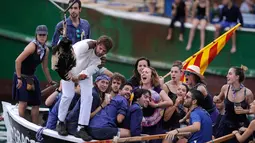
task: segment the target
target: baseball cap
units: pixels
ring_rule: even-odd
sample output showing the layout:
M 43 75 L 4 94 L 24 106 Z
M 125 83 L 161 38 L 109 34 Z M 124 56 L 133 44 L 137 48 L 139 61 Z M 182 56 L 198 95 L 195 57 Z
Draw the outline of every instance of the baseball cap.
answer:
M 48 34 L 48 29 L 46 25 L 38 25 L 36 29 L 36 34 Z

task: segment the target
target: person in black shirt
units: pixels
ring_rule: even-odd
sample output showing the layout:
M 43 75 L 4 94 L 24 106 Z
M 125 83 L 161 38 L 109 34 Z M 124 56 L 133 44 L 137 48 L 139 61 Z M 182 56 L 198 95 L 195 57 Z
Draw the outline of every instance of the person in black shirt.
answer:
M 236 5 L 233 4 L 231 0 L 223 0 L 223 4 L 224 6 L 221 13 L 219 22 L 221 23 L 215 25 L 215 30 L 216 28 L 215 34 L 215 38 L 217 38 L 219 36 L 221 29 L 225 29 L 227 27 L 233 27 L 237 24 L 238 19 L 242 26 L 243 24 L 243 19 L 241 13 L 239 9 Z M 237 52 L 236 51 L 236 34 L 235 32 L 232 36 L 232 47 L 230 52 L 233 53 Z
M 205 42 L 205 29 L 207 25 L 209 18 L 210 5 L 210 1 L 208 0 L 196 0 L 193 5 L 192 10 L 192 28 L 190 30 L 189 38 L 188 43 L 186 47 L 186 50 L 190 50 L 192 46 L 192 44 L 195 34 L 196 29 L 199 24 L 200 26 L 200 48 L 201 50 L 204 46 Z
M 128 78 L 128 82 L 132 84 L 133 88 L 140 86 L 141 76 L 142 70 L 146 67 L 150 67 L 150 60 L 144 57 L 140 57 L 139 60 L 138 58 L 135 64 L 135 68 L 133 72 L 134 72 L 133 76 L 129 79 Z
M 38 65 L 42 64 L 42 68 L 46 78 L 50 84 L 54 84 L 57 82 L 52 81 L 52 79 L 49 72 L 48 65 L 48 60 L 49 50 L 46 44 L 47 39 L 48 35 L 48 28 L 44 25 L 39 25 L 36 29 L 35 35 L 35 39 L 26 46 L 23 52 L 19 55 L 15 61 L 15 67 L 16 71 L 14 74 L 12 89 L 12 95 L 13 99 L 19 102 L 18 110 L 19 112 L 19 116 L 23 117 L 24 119 L 25 115 L 25 111 L 28 104 L 32 106 L 31 114 L 32 118 L 32 122 L 36 124 L 39 124 L 39 107 L 41 103 L 41 94 L 39 81 L 35 74 L 36 68 L 37 70 Z
M 168 31 L 168 37 L 167 35 L 166 40 L 171 40 L 172 36 L 172 29 L 174 28 L 174 24 L 177 20 L 178 21 L 181 23 L 181 26 L 179 38 L 180 41 L 183 41 L 184 25 L 184 24 L 186 17 L 187 9 L 185 4 L 183 0 L 175 0 L 175 1 L 172 5 L 172 20 L 169 26 Z

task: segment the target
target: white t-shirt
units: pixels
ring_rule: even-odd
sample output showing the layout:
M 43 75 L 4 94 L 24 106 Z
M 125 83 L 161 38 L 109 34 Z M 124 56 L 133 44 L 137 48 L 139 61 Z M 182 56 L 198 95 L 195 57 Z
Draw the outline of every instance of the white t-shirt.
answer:
M 91 76 L 97 72 L 99 71 L 98 65 L 102 64 L 101 63 L 100 57 L 96 56 L 95 51 L 95 49 L 89 49 L 89 46 L 87 42 L 91 41 L 95 41 L 91 39 L 86 39 L 81 41 L 80 41 L 74 44 L 73 47 L 76 58 L 76 65 L 71 71 L 71 72 L 73 76 L 77 76 L 82 73 L 88 75 L 86 76 Z

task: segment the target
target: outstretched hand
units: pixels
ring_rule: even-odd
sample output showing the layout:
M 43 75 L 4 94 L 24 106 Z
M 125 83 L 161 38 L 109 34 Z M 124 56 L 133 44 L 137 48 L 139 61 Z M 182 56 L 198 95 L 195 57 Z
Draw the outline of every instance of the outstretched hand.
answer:
M 173 143 L 172 142 L 177 134 L 178 134 L 178 131 L 177 130 L 173 130 L 169 132 L 168 132 L 165 138 L 167 140 L 168 140 L 169 143 Z

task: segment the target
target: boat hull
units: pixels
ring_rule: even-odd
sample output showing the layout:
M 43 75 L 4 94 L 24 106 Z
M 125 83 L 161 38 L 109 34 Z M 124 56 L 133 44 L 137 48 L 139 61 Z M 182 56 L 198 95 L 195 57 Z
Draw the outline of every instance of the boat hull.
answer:
M 3 106 L 4 115 L 5 123 L 7 130 L 7 142 L 10 143 L 40 143 L 40 141 L 36 138 L 37 134 L 37 131 L 41 129 L 42 127 L 34 124 L 25 119 L 18 116 L 17 111 L 17 107 L 6 102 L 2 102 Z M 80 139 L 70 135 L 63 137 L 65 136 L 59 136 L 56 131 L 45 129 L 41 135 L 42 139 L 43 137 L 43 142 L 48 143 L 55 143 L 53 142 L 60 143 L 68 143 L 81 142 L 85 142 Z M 47 111 L 48 110 L 43 111 L 41 109 L 40 114 Z

